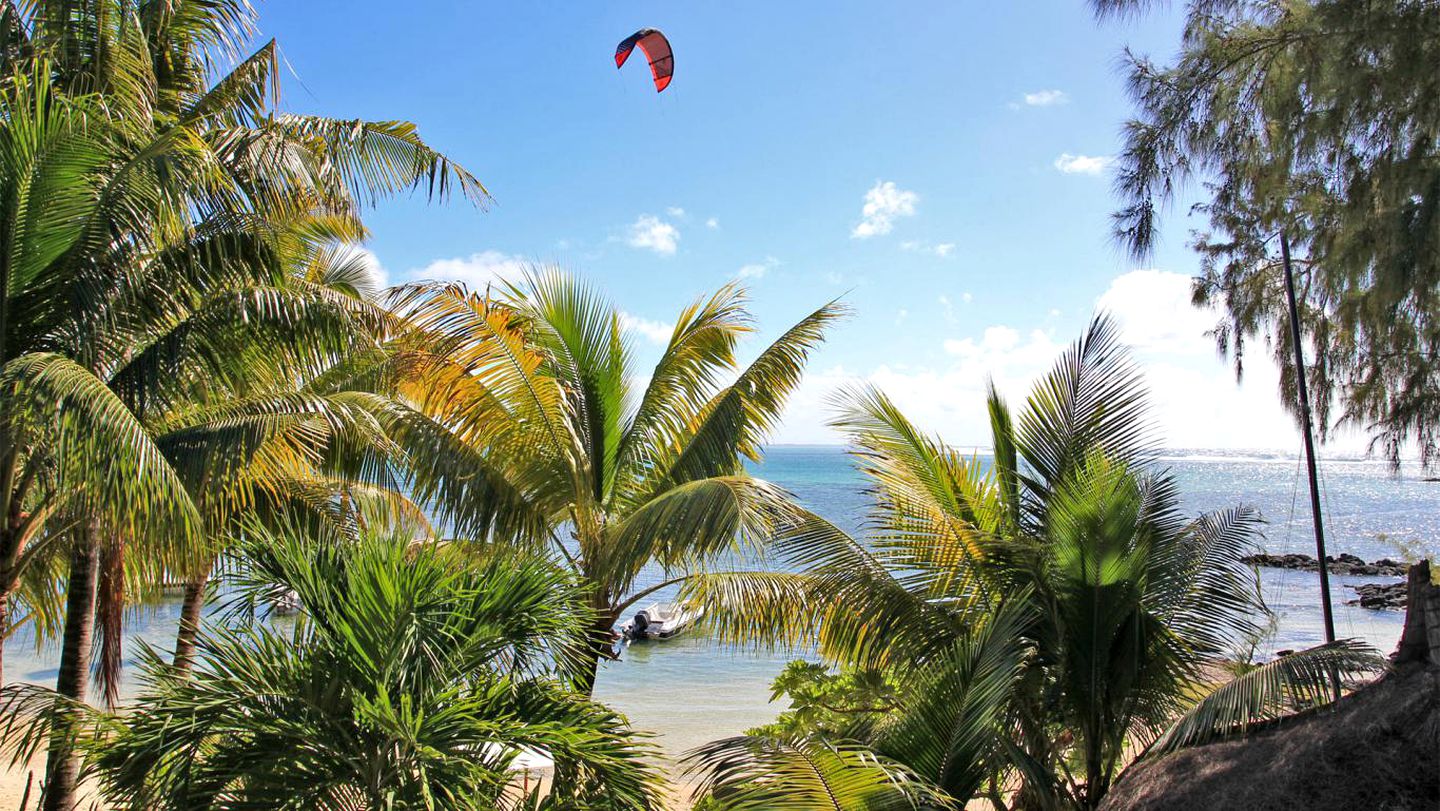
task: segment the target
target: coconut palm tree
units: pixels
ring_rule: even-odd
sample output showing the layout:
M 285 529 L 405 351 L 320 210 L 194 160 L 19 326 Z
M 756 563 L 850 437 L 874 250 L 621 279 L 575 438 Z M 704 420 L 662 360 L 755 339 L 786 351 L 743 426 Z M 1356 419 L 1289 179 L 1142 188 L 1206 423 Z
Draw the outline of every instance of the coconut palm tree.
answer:
M 807 356 L 843 309 L 833 301 L 802 319 L 742 369 L 735 364 L 736 342 L 751 329 L 743 291 L 731 285 L 681 311 L 670 339 L 644 385 L 626 338 L 621 313 L 580 282 L 558 270 L 536 270 L 491 298 L 454 286 L 421 286 L 403 290 L 394 304 L 431 343 L 430 389 L 416 397 L 420 407 L 470 447 L 471 480 L 487 482 L 488 492 L 510 495 L 460 507 L 455 518 L 463 524 L 493 515 L 502 506 L 529 518 L 516 526 L 520 543 L 546 544 L 564 558 L 589 589 L 595 623 L 589 632 L 589 657 L 576 679 L 585 693 L 592 688 L 598 664 L 612 649 L 612 628 L 625 609 L 658 590 L 680 582 L 738 544 L 760 544 L 784 494 L 744 472 L 744 459 L 757 459 L 761 443 L 802 375 Z
M 6 210 L 2 221 L 12 240 L 0 307 L 0 361 L 7 364 L 9 436 L 0 442 L 4 515 L 0 528 L 0 594 L 6 607 L 36 555 L 25 554 L 40 538 L 63 539 L 97 510 L 170 539 L 189 537 L 154 520 L 155 509 L 168 508 L 193 529 L 195 517 L 162 469 L 149 479 L 108 475 L 117 463 L 131 468 L 158 460 L 151 447 L 138 446 L 136 463 L 102 451 L 124 445 L 119 436 L 98 433 L 97 415 L 84 415 L 77 401 L 110 406 L 109 420 L 132 430 L 114 397 L 36 390 L 32 399 L 21 395 L 22 374 L 47 374 L 51 385 L 86 386 L 86 380 L 58 380 L 61 372 L 89 373 L 88 386 L 110 377 L 132 411 L 156 396 L 146 388 L 195 386 L 195 374 L 170 376 L 177 352 L 193 351 L 207 372 L 229 365 L 221 379 L 232 384 L 252 374 L 263 351 L 277 348 L 307 357 L 333 350 L 333 344 L 306 349 L 300 322 L 322 309 L 336 310 L 334 296 L 317 309 L 315 291 L 277 282 L 273 222 L 304 214 L 359 237 L 358 204 L 384 193 L 420 185 L 439 195 L 454 190 L 479 200 L 485 192 L 475 179 L 421 142 L 409 124 L 355 122 L 277 115 L 273 109 L 276 50 L 270 42 L 213 83 L 209 80 L 249 32 L 253 14 L 243 2 L 0 3 L 6 45 L 0 52 L 7 96 L 4 101 Z M 226 356 L 195 333 L 228 315 L 235 324 L 268 323 L 270 341 L 253 334 L 250 352 Z M 66 421 L 89 419 L 83 431 L 101 453 L 51 436 L 43 443 L 21 406 L 34 405 L 42 417 L 63 401 Z M 107 504 L 63 506 L 56 494 L 93 493 Z M 67 467 L 42 450 L 41 445 L 75 448 Z M 120 503 L 113 489 L 147 484 Z M 98 487 L 75 479 L 87 462 Z M 53 486 L 56 470 L 71 476 L 66 487 Z M 139 339 L 148 353 L 128 344 Z
M 39 581 L 33 594 L 49 597 L 42 556 L 69 553 L 60 686 L 83 698 L 96 595 L 121 595 L 126 560 L 174 570 L 175 556 L 199 536 L 200 518 L 153 442 L 139 433 L 151 416 L 201 384 L 213 394 L 247 392 L 297 364 L 331 357 L 353 327 L 354 307 L 284 275 L 287 244 L 315 237 L 314 223 L 359 235 L 358 206 L 390 192 L 421 186 L 437 197 L 455 191 L 481 201 L 485 191 L 474 178 L 425 145 L 405 122 L 345 122 L 277 113 L 274 42 L 242 60 L 237 49 L 252 31 L 253 14 L 244 2 L 100 1 L 0 3 L 7 148 L 4 227 L 12 239 L 0 308 L 0 383 L 7 392 L 0 457 L 5 521 L 0 533 L 0 596 L 6 604 L 27 579 Z M 247 351 L 215 352 L 246 343 L 235 325 L 253 327 Z M 153 540 L 158 545 L 142 555 L 125 554 L 126 547 Z M 283 228 L 308 216 L 313 233 Z M 277 345 L 286 364 L 260 354 Z M 312 346 L 323 321 L 334 332 Z M 197 338 L 205 327 L 229 340 Z M 258 374 L 259 360 L 271 364 L 271 376 Z M 216 383 L 196 384 L 202 372 L 213 375 Z
M 201 634 L 194 674 L 181 676 L 154 650 L 145 657 L 145 692 L 132 710 L 115 716 L 72 702 L 60 712 L 81 714 L 79 742 L 86 766 L 106 801 L 124 806 L 163 809 L 306 809 L 310 808 L 491 809 L 529 802 L 506 769 L 520 753 L 538 751 L 556 762 L 548 807 L 628 809 L 655 808 L 659 775 L 645 760 L 649 752 L 617 714 L 574 692 L 555 676 L 557 663 L 578 653 L 567 645 L 588 622 L 585 597 L 567 572 L 546 560 L 473 544 L 421 542 L 377 524 L 359 531 L 299 514 L 246 527 L 247 561 L 245 587 L 258 601 L 278 589 L 294 591 L 304 609 L 291 627 L 259 622 Z M 12 700 L 43 711 L 25 736 L 17 733 L 23 713 L 13 713 L 6 740 L 21 749 L 45 740 L 44 719 L 56 715 L 46 691 L 11 687 Z
M 799 511 L 771 548 L 787 571 L 706 575 L 687 584 L 690 595 L 706 604 L 718 635 L 730 641 L 811 644 L 833 665 L 886 672 L 901 689 L 897 709 L 858 720 L 850 735 L 962 804 L 983 795 L 1000 808 L 1096 807 L 1124 765 L 1177 721 L 1212 678 L 1211 667 L 1263 616 L 1253 572 L 1241 562 L 1258 531 L 1258 515 L 1242 507 L 1185 519 L 1174 478 L 1158 467 L 1141 381 L 1110 320 L 1100 317 L 1035 386 L 1025 408 L 1015 417 L 993 388 L 987 401 L 993 434 L 993 460 L 971 459 L 918 429 L 880 392 L 865 387 L 841 393 L 835 425 L 847 433 L 874 497 L 867 539 L 854 539 L 822 519 Z M 1325 667 L 1298 666 L 1248 682 L 1218 706 L 1189 715 L 1177 737 L 1195 741 L 1289 695 L 1315 700 L 1328 682 Z M 1351 645 L 1304 654 L 1354 673 L 1377 665 L 1373 653 Z M 816 807 L 797 797 L 788 808 Z

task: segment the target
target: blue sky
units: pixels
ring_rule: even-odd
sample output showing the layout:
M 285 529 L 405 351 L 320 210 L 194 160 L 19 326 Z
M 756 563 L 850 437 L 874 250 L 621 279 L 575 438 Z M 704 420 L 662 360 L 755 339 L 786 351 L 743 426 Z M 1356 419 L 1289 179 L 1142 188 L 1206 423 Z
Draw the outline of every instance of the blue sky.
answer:
M 865 379 L 883 386 L 920 422 L 960 444 L 984 443 L 982 387 L 988 374 L 1016 398 L 1101 304 L 1121 317 L 1151 377 L 1161 426 L 1178 447 L 1291 447 L 1293 430 L 1275 403 L 1274 372 L 1259 367 L 1239 388 L 1202 333 L 1213 317 L 1188 309 L 1185 279 L 1197 266 L 1185 243 L 1190 224 L 1173 215 L 1160 252 L 1141 269 L 1111 244 L 1107 222 L 1114 205 L 1106 166 L 1129 108 L 1118 63 L 1124 46 L 1165 58 L 1178 44 L 1178 21 L 1165 14 L 1100 25 L 1082 0 L 1035 0 L 1015 3 L 531 2 L 272 0 L 260 6 L 262 34 L 277 37 L 290 70 L 283 101 L 289 109 L 343 116 L 416 121 L 425 137 L 479 175 L 497 199 L 490 211 L 412 200 L 388 201 L 370 216 L 373 253 L 390 283 L 443 276 L 479 284 L 529 261 L 561 263 L 600 285 L 627 313 L 642 355 L 684 303 L 739 276 L 750 289 L 761 331 L 751 350 L 824 301 L 843 294 L 856 310 L 813 361 L 813 372 L 776 439 L 793 442 L 835 441 L 824 425 L 826 393 L 842 383 Z M 617 72 L 611 58 L 617 41 L 642 26 L 663 29 L 676 49 L 675 82 L 657 96 L 642 59 Z

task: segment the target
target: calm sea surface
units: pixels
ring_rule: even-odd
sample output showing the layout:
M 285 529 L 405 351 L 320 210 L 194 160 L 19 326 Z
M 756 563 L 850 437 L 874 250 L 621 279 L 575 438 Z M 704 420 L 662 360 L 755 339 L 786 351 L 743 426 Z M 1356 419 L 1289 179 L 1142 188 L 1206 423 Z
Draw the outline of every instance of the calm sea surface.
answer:
M 725 649 L 694 636 L 628 648 L 620 661 L 603 665 L 596 695 L 626 713 L 635 726 L 654 732 L 667 753 L 677 754 L 705 741 L 739 732 L 770 720 L 781 707 L 769 703 L 769 682 L 791 655 Z M 1440 537 L 1440 483 L 1423 482 L 1412 470 L 1397 478 L 1382 461 L 1325 461 L 1321 466 L 1330 554 L 1348 552 L 1369 560 L 1400 556 L 1396 543 L 1419 545 L 1433 552 Z M 1259 509 L 1268 522 L 1262 544 L 1268 552 L 1314 552 L 1303 471 L 1295 457 L 1177 451 L 1163 460 L 1179 480 L 1190 514 L 1244 503 Z M 772 448 L 755 473 L 787 488 L 809 507 L 843 527 L 856 528 L 866 508 L 862 481 L 841 448 L 781 446 Z M 1279 628 L 1265 650 L 1306 647 L 1322 639 L 1316 574 L 1262 569 L 1262 585 L 1267 601 L 1279 616 Z M 1334 577 L 1338 635 L 1365 639 L 1383 650 L 1394 649 L 1403 617 L 1397 612 L 1371 611 L 1341 604 L 1354 596 L 1349 587 L 1366 582 L 1394 582 L 1383 578 Z M 58 652 L 53 647 L 38 649 L 24 628 L 5 647 L 6 678 L 53 685 Z M 164 648 L 171 647 L 180 607 L 173 599 L 140 611 L 132 625 L 133 637 Z

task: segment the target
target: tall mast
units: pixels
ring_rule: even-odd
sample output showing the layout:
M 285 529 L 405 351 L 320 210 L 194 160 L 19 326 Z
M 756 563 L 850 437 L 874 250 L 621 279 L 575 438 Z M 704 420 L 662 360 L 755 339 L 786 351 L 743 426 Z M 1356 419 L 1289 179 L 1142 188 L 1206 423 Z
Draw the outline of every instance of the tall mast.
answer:
M 1336 640 L 1328 569 L 1314 446 L 1311 408 L 1308 393 L 1294 278 L 1287 233 L 1281 231 L 1280 241 L 1291 333 L 1298 397 L 1302 420 L 1305 456 L 1307 465 L 1311 506 L 1321 589 L 1325 641 L 1330 644 Z

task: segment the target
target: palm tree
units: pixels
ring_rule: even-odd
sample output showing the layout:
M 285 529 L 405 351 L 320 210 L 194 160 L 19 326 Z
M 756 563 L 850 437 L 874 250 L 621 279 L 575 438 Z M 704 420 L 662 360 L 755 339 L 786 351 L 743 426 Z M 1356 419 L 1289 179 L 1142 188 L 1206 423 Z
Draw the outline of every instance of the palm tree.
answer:
M 313 236 L 327 229 L 361 235 L 359 205 L 400 189 L 426 187 L 433 197 L 456 191 L 481 202 L 486 192 L 473 177 L 425 145 L 403 122 L 349 122 L 277 114 L 274 42 L 242 60 L 237 49 L 253 30 L 253 13 L 244 1 L 100 0 L 85 2 L 0 3 L 7 148 L 4 227 L 12 241 L 0 304 L 0 383 L 7 393 L 0 456 L 4 527 L 0 531 L 0 597 L 6 606 L 31 573 L 53 572 L 40 558 L 70 550 L 60 686 L 83 698 L 97 590 L 116 619 L 126 576 L 126 560 L 166 569 L 200 532 L 201 518 L 143 428 L 152 415 L 202 387 L 211 395 L 244 391 L 263 349 L 278 346 L 288 363 L 275 366 L 272 379 L 301 360 L 326 359 L 355 325 L 346 304 L 296 280 L 278 279 L 286 254 L 305 233 L 283 227 L 308 216 Z M 313 345 L 317 315 L 335 330 L 330 340 Z M 34 610 L 52 595 L 42 579 L 27 606 Z M 154 540 L 155 554 L 125 554 L 126 547 Z M 228 312 L 253 334 L 216 319 Z M 216 352 L 250 340 L 250 351 Z
M 300 515 L 246 526 L 246 591 L 258 602 L 280 588 L 298 594 L 303 610 L 292 628 L 256 622 L 200 634 L 198 663 L 190 677 L 178 673 L 154 650 L 145 657 L 145 692 L 132 711 L 112 716 L 72 702 L 62 712 L 80 713 L 85 766 L 108 803 L 156 809 L 302 809 L 314 808 L 483 809 L 519 806 L 536 798 L 522 796 L 506 768 L 525 750 L 541 752 L 555 761 L 553 787 L 544 807 L 634 809 L 655 807 L 659 776 L 644 758 L 650 753 L 618 715 L 569 689 L 555 674 L 558 663 L 577 653 L 569 643 L 588 622 L 585 596 L 566 572 L 548 560 L 474 544 L 421 542 L 378 525 L 357 531 Z M 6 740 L 18 748 L 44 739 L 47 692 L 12 687 L 11 700 L 42 711 L 26 735 L 17 734 L 20 714 L 13 712 Z
M 844 308 L 833 302 L 803 318 L 741 370 L 735 365 L 735 345 L 750 329 L 743 291 L 731 285 L 681 311 L 671 338 L 643 387 L 623 330 L 621 314 L 587 287 L 557 270 L 536 270 L 492 299 L 455 286 L 419 286 L 402 291 L 394 304 L 427 339 L 432 354 L 429 390 L 416 396 L 420 407 L 462 441 L 470 453 L 454 461 L 470 466 L 465 478 L 484 483 L 492 499 L 453 505 L 461 525 L 509 511 L 515 518 L 515 542 L 550 545 L 588 586 L 595 622 L 589 633 L 589 658 L 576 677 L 583 692 L 591 691 L 599 661 L 611 654 L 613 625 L 627 608 L 658 590 L 678 583 L 738 544 L 760 544 L 784 496 L 774 488 L 745 474 L 743 460 L 757 458 L 764 437 L 802 375 L 806 358 Z M 654 572 L 658 583 L 641 583 Z
M 1109 319 L 1099 318 L 1036 386 L 1018 417 L 992 389 L 988 402 L 995 456 L 987 463 L 967 457 L 917 429 L 878 390 L 858 389 L 841 393 L 835 425 L 847 432 L 875 499 L 863 542 L 802 511 L 771 547 L 788 572 L 719 573 L 690 581 L 688 593 L 708 606 L 718 635 L 731 641 L 818 645 L 833 665 L 886 672 L 901 689 L 896 710 L 858 720 L 850 735 L 962 804 L 983 795 L 998 808 L 1096 807 L 1124 765 L 1177 721 L 1211 679 L 1210 667 L 1263 616 L 1253 572 L 1241 562 L 1258 530 L 1258 515 L 1242 507 L 1184 519 L 1174 478 L 1157 467 L 1142 384 Z M 1184 732 L 1169 737 L 1194 741 L 1243 721 L 1251 710 L 1273 712 L 1283 697 L 1319 700 L 1329 679 L 1323 661 L 1352 673 L 1376 666 L 1374 653 L 1348 645 L 1309 652 L 1280 675 L 1255 679 L 1186 718 Z M 818 807 L 796 797 L 793 808 Z

